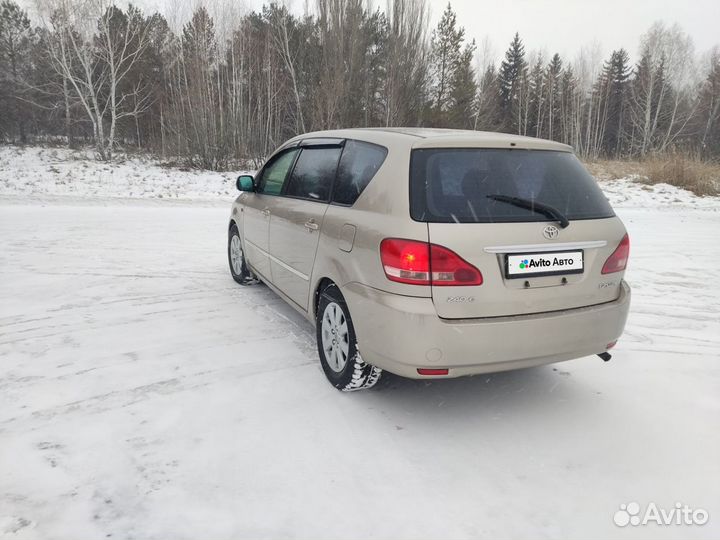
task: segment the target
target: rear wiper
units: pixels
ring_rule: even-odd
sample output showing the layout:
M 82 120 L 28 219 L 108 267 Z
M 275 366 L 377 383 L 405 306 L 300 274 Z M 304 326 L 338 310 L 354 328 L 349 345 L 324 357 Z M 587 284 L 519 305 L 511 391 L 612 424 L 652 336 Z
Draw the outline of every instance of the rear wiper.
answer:
M 542 214 L 558 221 L 561 228 L 565 228 L 569 225 L 569 221 L 564 214 L 554 207 L 544 203 L 518 197 L 498 194 L 488 194 L 487 198 L 506 203 Z

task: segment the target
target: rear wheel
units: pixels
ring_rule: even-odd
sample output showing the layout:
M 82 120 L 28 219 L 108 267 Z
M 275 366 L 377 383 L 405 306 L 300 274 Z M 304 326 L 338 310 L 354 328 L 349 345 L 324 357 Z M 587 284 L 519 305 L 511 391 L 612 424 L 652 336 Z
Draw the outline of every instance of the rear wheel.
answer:
M 243 285 L 253 284 L 257 282 L 252 273 L 247 266 L 242 245 L 237 227 L 234 223 L 229 229 L 228 244 L 228 259 L 231 275 L 235 281 Z
M 376 384 L 381 376 L 382 370 L 364 362 L 359 352 L 353 325 L 347 306 L 338 288 L 333 284 L 321 291 L 316 317 L 316 326 L 318 350 L 324 372 L 329 381 L 338 389 L 344 391 L 352 391 L 370 388 Z

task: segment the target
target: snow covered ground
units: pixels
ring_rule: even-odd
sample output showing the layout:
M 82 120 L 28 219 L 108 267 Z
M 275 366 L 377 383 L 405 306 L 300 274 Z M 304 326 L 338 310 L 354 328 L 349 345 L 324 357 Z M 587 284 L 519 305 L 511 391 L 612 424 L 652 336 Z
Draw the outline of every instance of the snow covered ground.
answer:
M 540 368 L 455 380 L 423 382 L 388 376 L 371 392 L 340 394 L 326 382 L 318 362 L 312 328 L 264 286 L 238 287 L 228 276 L 225 247 L 229 200 L 219 179 L 212 189 L 219 193 L 199 204 L 164 180 L 153 181 L 153 192 L 174 193 L 186 202 L 112 200 L 100 184 L 101 199 L 77 199 L 69 192 L 50 192 L 52 173 L 30 193 L 7 186 L 13 170 L 23 175 L 24 166 L 1 161 L 0 192 L 0 538 L 430 538 L 598 538 L 717 538 L 720 532 L 720 295 L 713 276 L 720 264 L 720 212 L 705 199 L 670 204 L 632 183 L 627 201 L 615 204 L 633 239 L 629 277 L 634 293 L 629 325 L 609 364 L 592 357 Z M 710 521 L 702 526 L 615 526 L 613 516 L 620 506 L 634 501 L 671 510 L 676 502 L 709 511 Z M 201 179 L 223 176 L 188 172 L 190 190 L 202 190 Z M 137 184 L 108 171 L 116 185 Z M 53 166 L 73 175 L 74 168 L 61 161 Z
M 191 200 L 195 201 L 226 200 L 235 193 L 235 174 L 181 169 L 162 166 L 144 156 L 130 156 L 108 163 L 95 160 L 91 150 L 72 151 L 64 148 L 0 146 L 0 196 L 52 200 L 59 197 L 82 199 L 92 198 L 163 199 Z
M 129 156 L 110 164 L 95 160 L 90 150 L 71 151 L 65 148 L 0 146 L 0 198 L 36 202 L 70 201 L 85 204 L 88 199 L 109 199 L 113 201 L 161 199 L 165 200 L 210 203 L 221 203 L 232 199 L 235 193 L 235 179 L 242 171 L 227 173 L 181 169 L 162 166 L 147 157 Z M 614 207 L 699 208 L 720 212 L 720 197 L 697 197 L 693 193 L 667 184 L 646 185 L 631 177 L 617 180 L 604 180 L 599 183 Z

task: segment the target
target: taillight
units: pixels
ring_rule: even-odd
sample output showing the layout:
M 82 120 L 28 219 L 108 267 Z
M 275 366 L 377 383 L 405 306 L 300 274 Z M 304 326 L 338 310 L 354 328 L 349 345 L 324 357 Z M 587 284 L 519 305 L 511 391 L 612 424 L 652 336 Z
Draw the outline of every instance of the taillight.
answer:
M 401 239 L 384 239 L 380 246 L 381 259 L 386 276 L 391 280 L 402 283 L 421 285 L 430 285 L 430 256 L 428 243 Z
M 630 248 L 630 243 L 628 234 L 625 234 L 617 248 L 615 250 L 606 261 L 602 269 L 602 274 L 607 274 L 625 270 L 628 261 Z
M 462 286 L 481 285 L 483 281 L 481 272 L 454 252 L 442 246 L 418 241 L 392 238 L 382 240 L 380 247 L 381 261 L 386 275 L 390 280 L 402 283 L 418 285 L 451 286 Z
M 431 281 L 433 286 L 465 286 L 480 285 L 484 282 L 481 272 L 454 252 L 442 246 L 430 244 L 430 265 L 432 273 Z

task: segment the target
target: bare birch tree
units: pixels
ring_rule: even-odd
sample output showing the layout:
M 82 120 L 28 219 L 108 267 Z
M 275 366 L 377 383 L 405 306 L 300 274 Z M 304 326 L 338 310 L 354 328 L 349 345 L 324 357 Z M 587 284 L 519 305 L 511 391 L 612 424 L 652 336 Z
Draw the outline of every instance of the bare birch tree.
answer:
M 665 151 L 679 136 L 694 114 L 694 108 L 681 106 L 686 102 L 693 69 L 694 49 L 691 38 L 680 29 L 678 25 L 668 28 L 661 22 L 656 22 L 641 39 L 641 57 L 637 67 L 633 90 L 630 120 L 637 141 L 634 145 L 640 155 L 653 151 Z
M 111 159 L 116 142 L 116 127 L 121 119 L 142 114 L 149 104 L 147 87 L 141 82 L 121 93 L 122 86 L 133 67 L 141 57 L 148 44 L 147 24 L 141 13 L 131 8 L 127 16 L 111 2 L 103 0 L 91 0 L 83 2 L 68 0 L 38 0 L 38 10 L 46 27 L 57 37 L 47 41 L 52 66 L 72 90 L 71 97 L 79 102 L 93 126 L 93 136 L 97 153 L 101 160 Z
M 481 46 L 477 68 L 473 69 L 474 39 L 460 35 L 461 18 L 450 24 L 451 8 L 432 45 L 428 39 L 428 9 L 426 0 L 391 0 L 374 10 L 366 0 L 305 0 L 302 16 L 288 4 L 271 2 L 252 12 L 229 0 L 203 0 L 168 4 L 166 15 L 117 6 L 112 0 L 36 0 L 43 28 L 33 32 L 16 0 L 0 0 L 0 136 L 9 141 L 64 135 L 79 144 L 92 140 L 100 158 L 110 159 L 116 149 L 130 144 L 198 167 L 227 168 L 243 157 L 258 162 L 279 144 L 298 133 L 327 128 L 358 126 L 442 125 L 528 134 L 569 143 L 584 157 L 642 157 L 653 153 L 691 150 L 707 158 L 720 156 L 720 63 L 717 52 L 699 61 L 689 36 L 678 27 L 656 23 L 643 35 L 633 71 L 628 54 L 617 48 L 605 63 L 598 43 L 583 48 L 574 63 L 560 57 L 526 53 L 523 41 L 516 35 L 503 57 L 496 57 L 488 41 Z

